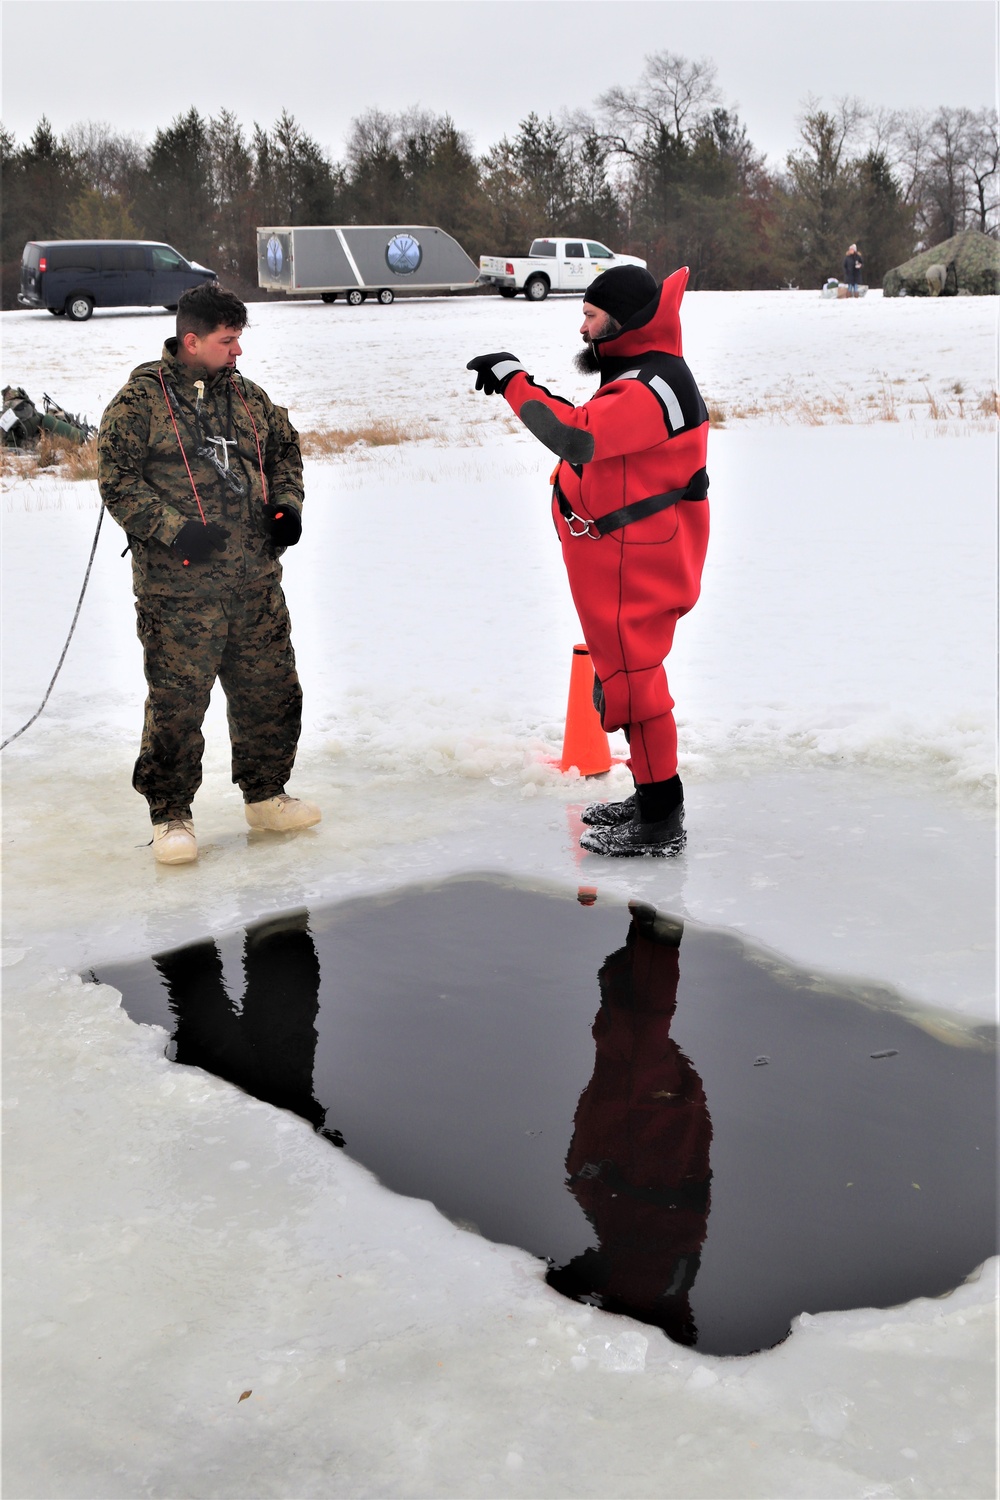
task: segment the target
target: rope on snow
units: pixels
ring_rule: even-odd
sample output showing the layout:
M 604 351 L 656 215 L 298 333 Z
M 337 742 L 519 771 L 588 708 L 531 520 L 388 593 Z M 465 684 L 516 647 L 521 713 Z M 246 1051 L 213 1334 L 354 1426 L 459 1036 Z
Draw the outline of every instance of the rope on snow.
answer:
M 57 665 L 38 710 L 24 725 L 0 744 L 0 751 L 6 748 L 10 743 L 21 735 L 38 719 L 45 707 L 64 662 L 78 619 L 89 580 L 99 538 L 105 508 L 102 503 L 100 510 L 96 529 L 83 583 L 69 632 Z

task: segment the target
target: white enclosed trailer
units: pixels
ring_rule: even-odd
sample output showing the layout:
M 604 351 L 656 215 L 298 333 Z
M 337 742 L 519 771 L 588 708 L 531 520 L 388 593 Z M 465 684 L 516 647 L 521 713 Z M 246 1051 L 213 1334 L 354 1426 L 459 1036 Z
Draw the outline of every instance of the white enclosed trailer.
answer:
M 358 305 L 371 295 L 387 305 L 398 295 L 456 292 L 474 289 L 480 281 L 479 268 L 452 237 L 435 226 L 397 225 L 287 226 L 257 228 L 259 286 L 291 295 L 316 295 L 331 303 L 341 294 L 349 304 Z

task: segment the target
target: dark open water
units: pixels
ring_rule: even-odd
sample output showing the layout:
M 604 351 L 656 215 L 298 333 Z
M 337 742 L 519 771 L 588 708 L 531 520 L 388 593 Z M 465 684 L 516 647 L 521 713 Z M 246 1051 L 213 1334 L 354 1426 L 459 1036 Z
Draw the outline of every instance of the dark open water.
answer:
M 780 1342 L 797 1313 L 894 1304 L 949 1291 L 996 1249 L 996 1037 L 990 1030 L 945 1043 L 885 1005 L 889 992 L 864 994 L 784 965 L 725 932 L 689 927 L 652 911 L 531 890 L 504 879 L 458 878 L 280 917 L 130 964 L 98 965 L 93 976 L 120 989 L 130 1017 L 167 1028 L 172 1058 L 216 1072 L 263 1099 L 302 1115 L 397 1192 L 430 1199 L 449 1217 L 496 1241 L 518 1244 L 549 1263 L 549 1281 L 568 1295 L 633 1315 L 710 1354 L 742 1354 Z

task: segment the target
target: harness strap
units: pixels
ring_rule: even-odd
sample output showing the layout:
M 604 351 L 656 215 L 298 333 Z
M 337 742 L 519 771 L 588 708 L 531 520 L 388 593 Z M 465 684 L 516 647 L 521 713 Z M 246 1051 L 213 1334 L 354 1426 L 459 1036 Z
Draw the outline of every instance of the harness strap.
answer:
M 708 497 L 709 477 L 706 469 L 702 468 L 695 473 L 683 489 L 677 489 L 641 499 L 599 518 L 587 520 L 587 533 L 601 537 L 647 518 L 681 501 L 703 501 Z M 560 512 L 567 521 L 585 519 L 576 515 L 564 494 L 556 477 L 554 481 L 554 492 Z

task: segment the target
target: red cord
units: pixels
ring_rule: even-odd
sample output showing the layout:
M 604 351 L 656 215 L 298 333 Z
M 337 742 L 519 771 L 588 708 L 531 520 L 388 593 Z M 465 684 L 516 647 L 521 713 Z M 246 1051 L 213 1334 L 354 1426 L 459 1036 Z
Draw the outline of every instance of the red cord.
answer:
M 161 386 L 176 437 L 203 524 L 208 525 L 190 466 L 188 462 L 165 383 L 161 366 L 158 371 Z M 268 496 L 266 476 L 264 472 L 258 432 L 252 413 L 239 388 L 234 385 L 230 374 L 230 380 L 249 418 L 254 435 L 262 486 L 263 499 L 266 505 Z
M 176 437 L 203 524 L 208 525 L 202 506 L 195 482 L 188 462 L 164 380 L 161 366 L 158 371 L 161 385 Z
M 267 503 L 268 495 L 266 478 L 264 473 L 258 433 L 252 413 L 240 390 L 233 381 L 230 374 L 231 382 L 249 417 L 254 435 L 257 450 L 264 502 Z

